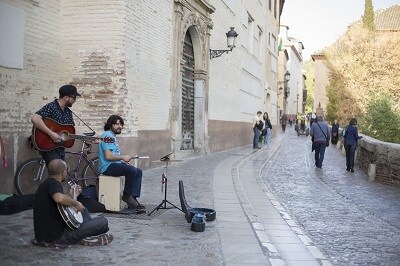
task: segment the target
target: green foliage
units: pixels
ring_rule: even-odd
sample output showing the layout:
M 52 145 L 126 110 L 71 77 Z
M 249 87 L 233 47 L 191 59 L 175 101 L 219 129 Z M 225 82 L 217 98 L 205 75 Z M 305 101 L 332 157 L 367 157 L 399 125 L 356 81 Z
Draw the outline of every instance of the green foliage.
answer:
M 399 112 L 397 112 L 392 99 L 388 94 L 374 94 L 367 106 L 365 116 L 361 120 L 359 124 L 360 130 L 365 134 L 377 139 L 387 142 L 398 143 L 400 144 L 400 117 Z
M 375 27 L 374 20 L 374 12 L 373 7 L 372 0 L 365 0 L 365 4 L 364 15 L 362 19 L 363 25 L 363 27 L 371 31 L 374 31 Z
M 326 121 L 333 121 L 336 119 L 339 121 L 338 117 L 339 103 L 340 100 L 334 88 L 328 85 L 326 91 L 329 101 L 326 107 Z
M 307 91 L 307 97 L 305 109 L 305 113 L 309 113 L 313 111 L 314 109 L 314 102 L 315 82 L 315 64 L 313 60 L 309 58 L 304 64 L 304 68 L 306 72 L 306 75 L 307 79 L 305 80 L 305 84 Z

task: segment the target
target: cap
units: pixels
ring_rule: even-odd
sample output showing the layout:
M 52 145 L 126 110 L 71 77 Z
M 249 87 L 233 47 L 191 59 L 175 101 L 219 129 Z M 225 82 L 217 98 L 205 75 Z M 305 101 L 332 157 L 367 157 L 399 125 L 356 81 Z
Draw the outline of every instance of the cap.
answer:
M 80 96 L 82 95 L 77 92 L 77 88 L 75 86 L 71 85 L 63 85 L 59 90 L 60 97 L 69 96 Z

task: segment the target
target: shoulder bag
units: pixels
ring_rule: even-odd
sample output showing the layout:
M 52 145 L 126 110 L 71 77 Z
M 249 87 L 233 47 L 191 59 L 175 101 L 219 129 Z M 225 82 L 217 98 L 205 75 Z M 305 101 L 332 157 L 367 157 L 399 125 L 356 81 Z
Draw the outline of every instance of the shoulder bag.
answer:
M 318 122 L 316 122 L 316 123 L 321 130 L 324 135 L 326 139 L 326 146 L 329 147 L 329 140 L 327 136 L 327 134 L 325 134 L 325 133 L 320 126 Z

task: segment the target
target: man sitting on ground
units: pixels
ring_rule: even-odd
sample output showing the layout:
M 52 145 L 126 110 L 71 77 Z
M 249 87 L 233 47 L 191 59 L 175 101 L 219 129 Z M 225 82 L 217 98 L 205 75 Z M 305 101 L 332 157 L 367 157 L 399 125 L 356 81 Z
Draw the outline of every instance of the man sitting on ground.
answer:
M 46 246 L 66 246 L 79 243 L 83 245 L 105 245 L 112 241 L 113 236 L 107 233 L 109 229 L 107 220 L 103 215 L 92 219 L 90 214 L 80 202 L 75 200 L 69 196 L 64 194 L 61 182 L 65 181 L 67 174 L 67 165 L 62 159 L 54 159 L 48 164 L 49 177 L 45 181 L 41 183 L 36 192 L 35 197 L 33 214 L 35 238 L 33 242 L 35 245 Z M 65 206 L 73 207 L 78 211 L 82 213 L 83 221 L 79 228 L 73 230 L 69 228 L 63 219 L 58 209 L 57 204 Z M 78 185 L 78 191 L 82 190 Z M 74 193 L 71 189 L 70 193 Z

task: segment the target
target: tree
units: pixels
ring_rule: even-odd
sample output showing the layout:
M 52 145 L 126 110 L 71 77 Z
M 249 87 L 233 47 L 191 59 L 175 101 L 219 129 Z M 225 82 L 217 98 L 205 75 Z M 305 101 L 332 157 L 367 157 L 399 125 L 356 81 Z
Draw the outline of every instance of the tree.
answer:
M 372 0 L 365 0 L 365 2 L 364 15 L 362 19 L 363 25 L 364 28 L 369 30 L 370 31 L 374 31 L 375 27 L 374 20 L 374 12 L 373 7 Z
M 368 103 L 365 115 L 361 120 L 359 125 L 362 132 L 370 136 L 386 142 L 400 143 L 400 116 L 396 110 L 394 106 L 393 101 L 389 95 L 384 93 L 385 94 L 376 94 L 372 97 L 372 100 Z
M 314 60 L 310 59 L 306 61 L 304 65 L 304 69 L 306 70 L 306 74 L 307 78 L 305 81 L 305 85 L 307 89 L 307 96 L 305 109 L 305 113 L 309 113 L 313 111 L 314 98 L 315 86 L 315 78 L 314 80 L 315 74 L 315 65 Z
M 349 30 L 334 44 L 324 51 L 326 60 L 325 63 L 329 71 L 329 82 L 326 89 L 328 98 L 327 111 L 327 115 L 330 120 L 337 119 L 341 125 L 346 124 L 351 117 L 363 118 L 364 122 L 360 128 L 365 133 L 384 141 L 397 142 L 396 137 L 389 135 L 393 132 L 400 136 L 399 131 L 392 127 L 393 124 L 398 126 L 396 113 L 400 113 L 400 69 L 400 32 L 382 32 L 378 33 L 372 32 L 364 28 L 360 23 L 349 27 Z M 384 94 L 390 99 L 391 111 L 389 114 L 383 111 L 377 113 L 386 113 L 391 118 L 388 120 L 378 118 L 377 114 L 374 110 L 381 106 L 385 106 L 383 102 L 377 103 L 375 101 L 378 96 Z M 377 126 L 369 126 L 368 123 L 376 123 L 376 119 L 385 123 L 390 123 L 386 125 L 380 124 Z M 381 129 L 392 128 L 389 132 Z

